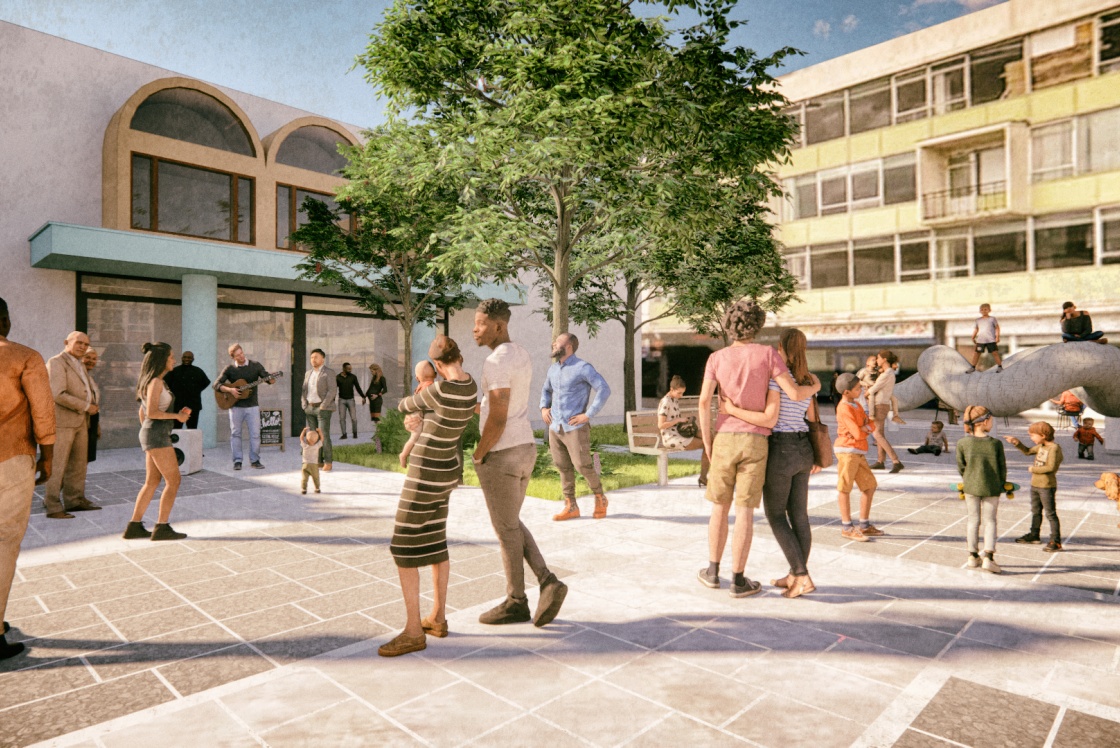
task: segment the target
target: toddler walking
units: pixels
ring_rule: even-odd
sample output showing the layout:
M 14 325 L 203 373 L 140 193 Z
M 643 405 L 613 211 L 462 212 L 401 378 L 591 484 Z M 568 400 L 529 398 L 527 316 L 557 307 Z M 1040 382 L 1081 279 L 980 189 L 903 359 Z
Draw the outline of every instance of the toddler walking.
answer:
M 967 524 L 968 568 L 980 568 L 996 575 L 1002 571 L 994 559 L 997 530 L 997 514 L 999 498 L 1004 489 L 1007 473 L 1005 452 L 1002 443 L 989 435 L 992 424 L 992 415 L 986 407 L 972 405 L 964 411 L 966 435 L 957 442 L 957 465 L 962 478 L 968 516 Z M 978 548 L 980 527 L 983 523 L 984 550 L 982 560 Z
M 1006 436 L 1006 440 L 1025 454 L 1034 456 L 1035 460 L 1029 469 L 1031 476 L 1031 500 L 1032 520 L 1030 532 L 1016 539 L 1017 544 L 1039 544 L 1042 514 L 1046 514 L 1050 529 L 1050 540 L 1043 550 L 1047 552 L 1062 551 L 1059 520 L 1056 509 L 1057 472 L 1063 460 L 1062 449 L 1053 441 L 1054 429 L 1049 423 L 1037 422 L 1029 425 L 1028 434 L 1035 446 L 1029 449 L 1014 436 Z
M 948 445 L 947 438 L 943 431 L 944 423 L 938 420 L 931 422 L 931 428 L 924 441 L 923 445 L 917 448 L 908 448 L 908 453 L 915 454 L 931 453 L 939 457 L 941 453 L 948 450 Z
M 1082 425 L 1077 428 L 1073 435 L 1074 440 L 1078 443 L 1078 459 L 1094 460 L 1094 440 L 1098 441 L 1103 444 L 1104 442 L 1103 438 L 1094 427 L 1095 420 L 1092 417 L 1082 419 Z
M 310 477 L 314 484 L 315 493 L 320 493 L 320 486 L 319 465 L 322 446 L 322 431 L 318 428 L 311 430 L 305 426 L 300 435 L 300 440 L 302 455 L 301 484 L 301 494 L 307 494 L 308 477 Z
M 435 383 L 436 379 L 436 372 L 434 366 L 426 360 L 418 363 L 414 368 L 414 374 L 418 382 L 417 386 L 414 391 L 414 395 Z M 399 461 L 402 468 L 407 467 L 409 455 L 420 437 L 422 429 L 422 424 L 416 431 L 412 432 L 399 457 Z

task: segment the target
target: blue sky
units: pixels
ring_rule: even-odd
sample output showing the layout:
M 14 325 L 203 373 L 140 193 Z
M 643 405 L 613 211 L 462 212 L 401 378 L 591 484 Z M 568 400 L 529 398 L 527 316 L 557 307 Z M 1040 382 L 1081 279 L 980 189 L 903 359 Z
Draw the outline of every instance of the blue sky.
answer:
M 269 0 L 0 0 L 0 19 L 14 23 L 361 126 L 375 125 L 383 119 L 383 108 L 358 70 L 347 72 L 391 0 L 321 0 L 317 3 Z M 786 44 L 808 53 L 791 61 L 788 70 L 813 64 L 996 4 L 1005 0 L 740 0 L 734 16 L 749 23 L 736 31 L 735 42 L 765 54 Z

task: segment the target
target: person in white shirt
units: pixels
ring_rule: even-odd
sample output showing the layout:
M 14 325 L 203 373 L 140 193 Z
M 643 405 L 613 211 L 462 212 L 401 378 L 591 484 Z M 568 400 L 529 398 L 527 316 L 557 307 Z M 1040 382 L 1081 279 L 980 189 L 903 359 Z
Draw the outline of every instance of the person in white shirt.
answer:
M 82 359 L 89 348 L 90 341 L 85 333 L 74 331 L 68 335 L 62 352 L 48 360 L 47 366 L 52 392 L 55 402 L 56 436 L 52 474 L 46 485 L 44 501 L 47 518 L 65 519 L 74 518 L 68 511 L 85 511 L 102 509 L 85 498 L 84 493 L 88 460 L 88 429 L 90 416 L 99 412 L 97 395 Z M 62 496 L 68 505 L 64 506 Z
M 537 455 L 537 449 L 528 415 L 532 368 L 530 356 L 524 348 L 510 341 L 508 326 L 511 315 L 508 304 L 498 299 L 489 299 L 480 303 L 476 311 L 473 332 L 475 344 L 493 349 L 484 364 L 482 380 L 481 435 L 473 455 L 474 464 L 500 546 L 507 583 L 507 598 L 496 607 L 480 616 L 480 623 L 494 625 L 532 621 L 538 628 L 554 620 L 567 594 L 567 586 L 551 573 L 532 535 L 519 517 Z M 540 583 L 540 598 L 535 612 L 531 617 L 525 592 L 524 567 L 526 561 Z
M 996 372 L 1002 372 L 1002 359 L 998 347 L 1000 340 L 1000 327 L 997 319 L 990 316 L 991 308 L 989 304 L 985 303 L 978 308 L 981 316 L 977 318 L 972 337 L 974 348 L 970 367 L 966 373 L 975 372 L 981 356 L 985 352 L 991 353 L 997 365 Z

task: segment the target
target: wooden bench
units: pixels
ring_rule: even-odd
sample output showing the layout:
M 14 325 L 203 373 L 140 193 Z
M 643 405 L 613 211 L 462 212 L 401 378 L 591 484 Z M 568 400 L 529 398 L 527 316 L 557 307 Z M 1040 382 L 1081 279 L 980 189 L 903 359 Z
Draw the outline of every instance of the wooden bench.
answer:
M 677 448 L 670 448 L 663 445 L 658 427 L 658 414 L 656 410 L 627 412 L 626 420 L 630 453 L 658 456 L 658 486 L 668 485 L 668 457 L 671 452 L 687 451 Z M 699 409 L 699 397 L 682 397 L 679 402 L 682 417 L 697 416 Z

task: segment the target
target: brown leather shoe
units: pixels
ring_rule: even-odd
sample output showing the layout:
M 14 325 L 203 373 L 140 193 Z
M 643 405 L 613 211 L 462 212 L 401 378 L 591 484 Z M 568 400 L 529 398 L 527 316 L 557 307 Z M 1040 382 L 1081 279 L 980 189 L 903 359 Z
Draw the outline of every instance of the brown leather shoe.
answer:
M 69 507 L 69 511 L 73 512 L 101 510 L 102 507 L 87 501 L 87 502 L 77 504 Z
M 329 472 L 333 470 L 333 463 L 325 463 L 323 467 L 324 472 Z
M 64 511 L 45 514 L 47 518 L 56 519 L 69 519 L 74 518 L 74 515 Z
M 575 500 L 565 499 L 565 508 L 559 513 L 553 516 L 553 521 L 563 521 L 578 518 L 580 517 L 580 512 L 577 504 Z
M 446 620 L 438 623 L 428 617 L 424 617 L 421 622 L 422 627 L 425 633 L 432 635 L 438 638 L 444 638 L 448 636 L 448 624 Z
M 403 632 L 385 644 L 379 647 L 378 654 L 383 657 L 394 657 L 426 649 L 426 637 L 423 632 L 419 637 L 411 637 Z
M 607 509 L 609 502 L 605 494 L 595 494 L 595 507 L 593 515 L 593 518 L 600 519 L 607 517 Z

